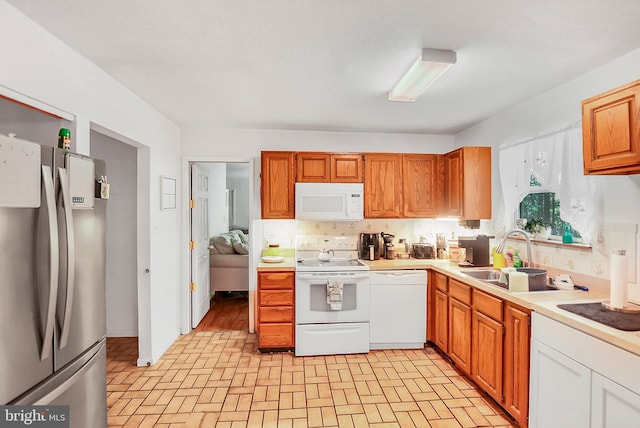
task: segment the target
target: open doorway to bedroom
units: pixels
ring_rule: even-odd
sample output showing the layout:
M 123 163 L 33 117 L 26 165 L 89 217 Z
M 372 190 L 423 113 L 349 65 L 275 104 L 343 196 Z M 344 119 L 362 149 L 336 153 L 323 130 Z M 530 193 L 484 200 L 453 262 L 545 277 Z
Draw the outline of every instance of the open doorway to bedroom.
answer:
M 190 191 L 191 207 L 190 211 L 191 255 L 191 283 L 190 316 L 191 328 L 195 331 L 237 330 L 248 331 L 249 327 L 249 222 L 249 163 L 237 162 L 190 162 Z

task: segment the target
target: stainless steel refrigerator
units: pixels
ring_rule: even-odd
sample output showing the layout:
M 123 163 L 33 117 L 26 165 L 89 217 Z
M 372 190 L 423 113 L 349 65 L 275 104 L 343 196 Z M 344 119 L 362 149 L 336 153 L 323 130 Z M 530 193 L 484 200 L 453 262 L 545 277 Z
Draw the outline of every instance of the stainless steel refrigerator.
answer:
M 105 309 L 106 215 L 107 194 L 101 191 L 105 167 L 105 162 L 58 149 L 0 135 L 0 404 L 69 405 L 70 427 L 107 427 L 106 390 L 106 313 Z

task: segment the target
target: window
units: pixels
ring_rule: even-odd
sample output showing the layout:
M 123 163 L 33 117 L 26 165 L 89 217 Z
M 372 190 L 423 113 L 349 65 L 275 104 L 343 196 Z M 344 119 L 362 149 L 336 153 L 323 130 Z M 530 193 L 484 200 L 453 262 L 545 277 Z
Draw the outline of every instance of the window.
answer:
M 519 218 L 540 220 L 545 224 L 551 225 L 551 236 L 563 236 L 566 221 L 561 218 L 560 213 L 560 202 L 553 191 L 551 192 L 544 188 L 536 178 L 534 174 L 531 174 L 530 181 L 530 191 L 528 195 L 523 198 L 519 205 Z M 569 225 L 575 242 L 581 242 L 582 239 L 579 233 Z

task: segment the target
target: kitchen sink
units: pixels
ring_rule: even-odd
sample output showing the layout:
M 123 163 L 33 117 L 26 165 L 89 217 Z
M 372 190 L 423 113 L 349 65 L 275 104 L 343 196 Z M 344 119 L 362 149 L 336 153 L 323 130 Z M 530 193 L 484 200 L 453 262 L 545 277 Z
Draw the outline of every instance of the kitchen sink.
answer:
M 484 270 L 470 270 L 460 271 L 462 274 L 478 279 L 485 281 L 498 280 L 501 272 L 497 270 L 491 269 Z
M 499 270 L 491 269 L 474 269 L 472 270 L 460 270 L 459 272 L 464 275 L 480 280 L 488 284 L 505 289 L 505 290 L 509 290 L 508 284 L 506 283 L 499 282 L 501 272 Z M 543 291 L 550 291 L 559 290 L 556 288 L 546 285 L 542 288 L 529 290 L 530 292 Z M 546 283 L 546 276 L 545 281 Z

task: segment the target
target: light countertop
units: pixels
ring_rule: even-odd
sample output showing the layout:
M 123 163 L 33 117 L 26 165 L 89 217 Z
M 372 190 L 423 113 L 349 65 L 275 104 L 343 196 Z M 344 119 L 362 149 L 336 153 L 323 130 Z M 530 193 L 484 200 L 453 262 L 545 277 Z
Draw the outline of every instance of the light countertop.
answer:
M 263 262 L 261 259 L 260 263 L 256 266 L 257 271 L 296 271 L 296 262 L 294 257 L 287 257 L 285 256 L 283 262 L 271 263 Z

